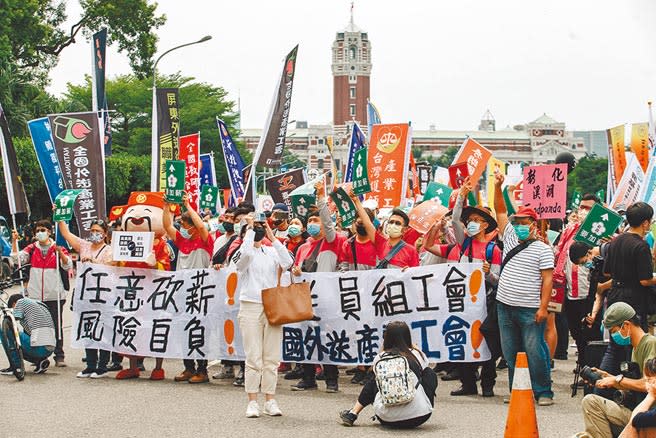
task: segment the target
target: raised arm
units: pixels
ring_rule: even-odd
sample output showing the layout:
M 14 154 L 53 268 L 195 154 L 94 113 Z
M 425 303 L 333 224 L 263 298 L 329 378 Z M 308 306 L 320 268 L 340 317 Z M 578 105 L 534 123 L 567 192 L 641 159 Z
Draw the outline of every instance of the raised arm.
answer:
M 58 221 L 57 223 L 59 231 L 69 245 L 74 250 L 78 253 L 80 252 L 80 238 L 71 233 L 68 224 L 64 221 Z
M 172 213 L 169 207 L 169 203 L 165 201 L 164 204 L 162 214 L 162 219 L 163 227 L 167 235 L 171 240 L 175 242 L 176 238 L 176 230 L 172 223 L 172 218 L 171 220 Z
M 276 250 L 278 262 L 283 271 L 289 270 L 293 263 L 293 259 L 290 253 L 287 249 L 274 235 L 268 223 L 265 221 L 264 227 L 265 227 L 266 236 L 272 243 L 272 247 Z
M 372 243 L 375 243 L 376 237 L 376 229 L 373 224 L 364 208 L 361 203 L 359 198 L 351 189 L 349 193 L 350 197 L 354 203 L 356 210 L 361 221 L 367 232 L 367 236 Z
M 189 203 L 189 197 L 185 194 L 183 198 L 184 204 L 191 218 L 194 225 L 199 232 L 199 234 L 203 242 L 207 242 L 209 236 L 209 232 L 206 227 L 205 224 L 198 214 Z
M 507 225 L 509 221 L 506 207 L 503 196 L 502 187 L 504 180 L 504 175 L 500 173 L 495 173 L 495 186 L 494 205 L 496 214 L 499 233 L 499 237 L 503 237 L 504 230 Z
M 461 219 L 462 211 L 465 200 L 472 189 L 471 178 L 468 176 L 461 187 L 454 206 L 452 221 L 455 236 L 458 244 L 462 245 L 466 237 L 464 228 Z
M 326 241 L 330 243 L 334 241 L 336 237 L 336 233 L 334 224 L 331 217 L 324 194 L 324 184 L 323 179 L 315 184 L 315 188 L 317 200 L 317 206 L 319 210 L 319 215 L 322 223 Z

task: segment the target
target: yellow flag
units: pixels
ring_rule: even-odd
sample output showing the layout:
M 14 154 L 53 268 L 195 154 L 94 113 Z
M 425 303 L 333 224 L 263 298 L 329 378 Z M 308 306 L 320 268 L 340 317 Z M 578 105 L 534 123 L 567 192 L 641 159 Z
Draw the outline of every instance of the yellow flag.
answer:
M 494 204 L 495 182 L 495 173 L 500 173 L 506 176 L 506 163 L 491 156 L 487 164 L 487 193 L 488 207 L 494 211 Z
M 636 123 L 632 125 L 631 149 L 639 161 L 644 172 L 646 173 L 649 162 L 649 130 L 648 123 Z

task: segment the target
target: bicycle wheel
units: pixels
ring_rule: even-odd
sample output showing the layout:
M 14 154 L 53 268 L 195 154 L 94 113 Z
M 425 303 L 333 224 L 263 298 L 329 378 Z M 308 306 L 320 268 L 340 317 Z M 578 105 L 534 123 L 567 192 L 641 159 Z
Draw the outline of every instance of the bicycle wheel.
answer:
M 18 345 L 15 334 L 13 323 L 11 319 L 7 317 L 4 317 L 2 325 L 2 334 L 3 341 L 2 343 L 14 375 L 20 382 L 25 378 L 25 371 L 22 350 Z

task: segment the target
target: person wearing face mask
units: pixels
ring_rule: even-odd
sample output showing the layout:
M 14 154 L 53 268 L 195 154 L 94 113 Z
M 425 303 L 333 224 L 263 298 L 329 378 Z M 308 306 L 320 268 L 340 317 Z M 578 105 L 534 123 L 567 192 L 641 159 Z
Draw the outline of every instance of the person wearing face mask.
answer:
M 234 256 L 234 264 L 239 274 L 240 292 L 240 307 L 238 319 L 246 357 L 245 390 L 248 397 L 246 416 L 250 418 L 260 417 L 260 407 L 257 400 L 259 391 L 265 394 L 264 414 L 271 416 L 280 416 L 282 413 L 275 399 L 277 379 L 277 370 L 280 360 L 282 337 L 282 326 L 273 326 L 269 324 L 264 313 L 261 294 L 263 289 L 274 287 L 278 282 L 278 270 L 286 271 L 293 263 L 291 256 L 284 246 L 274 237 L 271 229 L 265 221 L 256 221 L 249 215 L 246 219 L 246 229 L 242 244 Z M 261 243 L 265 236 L 272 242 L 272 246 L 266 246 Z
M 324 194 L 324 184 L 321 180 L 315 184 L 318 210 L 308 214 L 307 223 L 307 231 L 310 236 L 305 243 L 298 249 L 296 257 L 295 264 L 292 269 L 292 273 L 297 276 L 304 272 L 337 272 L 339 256 L 344 241 L 344 237 L 337 233 L 328 208 Z M 316 367 L 312 364 L 303 364 L 304 375 L 301 381 L 291 387 L 293 391 L 317 390 L 316 375 Z M 325 365 L 324 370 L 326 385 L 326 393 L 338 393 L 338 370 L 336 365 Z
M 180 229 L 176 230 L 172 225 L 171 212 L 168 204 L 165 200 L 162 217 L 162 221 L 165 232 L 178 248 L 178 257 L 176 270 L 209 268 L 211 260 L 213 247 L 213 240 L 199 215 L 190 204 L 188 196 L 184 194 L 183 203 L 186 210 L 181 216 Z M 177 382 L 200 383 L 209 383 L 207 370 L 208 360 L 196 360 L 197 366 L 192 359 L 183 359 L 184 370 L 173 379 Z
M 607 308 L 603 322 L 604 327 L 610 331 L 612 342 L 633 351 L 629 360 L 637 364 L 641 375 L 640 379 L 633 379 L 625 376 L 618 372 L 608 371 L 602 367 L 591 369 L 602 377 L 594 383 L 596 388 L 607 390 L 622 390 L 643 393 L 647 392 L 645 372 L 645 365 L 647 361 L 656 357 L 656 337 L 645 332 L 641 326 L 642 323 L 636 312 L 629 304 L 622 302 L 616 302 Z M 620 431 L 630 422 L 632 410 L 595 394 L 587 394 L 582 401 L 582 408 L 587 435 L 597 438 L 610 438 L 618 435 L 613 433 Z
M 538 215 L 534 209 L 526 206 L 520 207 L 510 221 L 502 192 L 504 176 L 498 172 L 495 176 L 495 194 L 494 203 L 499 229 L 499 235 L 503 242 L 504 252 L 497 292 L 497 312 L 503 355 L 508 364 L 510 389 L 512 389 L 516 356 L 519 351 L 526 351 L 533 393 L 540 406 L 548 406 L 553 404 L 553 394 L 551 383 L 550 352 L 544 336 L 549 304 L 553 287 L 552 279 L 554 264 L 554 253 L 548 245 L 538 239 Z
M 271 227 L 273 231 L 275 238 L 276 236 L 283 244 L 288 235 L 289 217 L 289 210 L 287 205 L 283 203 L 278 203 L 273 206 L 272 210 L 271 219 Z
M 378 256 L 379 261 L 377 268 L 383 269 L 388 268 L 398 268 L 402 269 L 419 266 L 419 256 L 417 251 L 414 246 L 406 243 L 403 239 L 409 225 L 409 217 L 402 209 L 393 209 L 385 227 L 385 232 L 388 238 L 383 240 L 382 244 L 377 241 L 373 242 L 380 248 Z M 377 236 L 375 240 L 380 240 Z
M 301 219 L 297 218 L 293 218 L 289 223 L 287 230 L 287 237 L 284 242 L 285 247 L 292 253 L 294 257 L 296 257 L 298 249 L 305 243 L 306 239 L 306 233 L 304 225 Z
M 239 236 L 239 225 L 236 231 L 235 226 L 239 224 L 234 224 L 235 218 L 234 214 L 236 209 L 232 208 L 228 208 L 223 215 L 218 227 L 217 236 L 214 240 L 212 263 L 214 265 L 221 265 L 225 263 L 227 252 L 231 245 Z
M 40 220 L 35 225 L 35 233 L 36 241 L 19 252 L 17 244 L 18 234 L 15 229 L 12 233 L 12 257 L 16 263 L 20 257 L 21 266 L 30 263 L 30 279 L 27 286 L 26 296 L 44 303 L 47 307 L 57 328 L 57 338 L 54 355 L 56 367 L 65 367 L 65 355 L 63 349 L 63 310 L 67 292 L 64 287 L 59 269 L 68 272 L 72 267 L 72 260 L 65 248 L 56 245 L 52 238 L 52 224 L 47 220 Z
M 614 238 L 608 245 L 607 255 L 604 259 L 604 273 L 609 275 L 612 279 L 612 286 L 606 293 L 607 305 L 622 302 L 629 304 L 636 312 L 643 330 L 647 331 L 647 299 L 650 292 L 649 287 L 656 285 L 656 280 L 653 276 L 653 265 L 649 247 L 644 238 L 650 229 L 654 213 L 652 208 L 649 204 L 642 202 L 637 202 L 628 207 L 626 211 L 626 216 L 629 226 L 628 230 Z M 619 367 L 621 362 L 627 359 L 630 353 L 630 348 L 619 344 L 612 338 L 603 357 L 600 367 L 612 374 L 619 374 Z M 604 395 L 610 395 L 596 389 L 595 392 Z
M 87 262 L 108 265 L 113 265 L 111 246 L 106 243 L 109 226 L 102 220 L 93 220 L 91 224 L 89 237 L 85 240 L 78 237 L 71 233 L 67 223 L 63 221 L 58 221 L 58 227 L 61 234 L 65 239 L 71 248 L 79 254 L 81 262 Z M 110 352 L 102 349 L 85 349 L 85 354 L 87 367 L 76 375 L 79 378 L 99 378 L 106 377 L 107 373 L 107 368 L 110 357 Z

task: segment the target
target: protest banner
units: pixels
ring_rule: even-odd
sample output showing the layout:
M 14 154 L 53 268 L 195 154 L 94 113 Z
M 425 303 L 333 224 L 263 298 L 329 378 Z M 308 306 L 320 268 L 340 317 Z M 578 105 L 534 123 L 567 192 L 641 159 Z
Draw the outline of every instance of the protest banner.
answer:
M 152 146 L 153 174 L 151 178 L 151 191 L 160 191 L 166 184 L 165 180 L 166 176 L 166 160 L 176 160 L 179 156 L 180 119 L 179 116 L 179 88 L 156 88 L 156 107 L 155 112 L 157 116 L 157 128 L 155 140 Z
M 582 195 L 577 191 L 573 191 L 572 195 L 569 208 L 571 210 L 577 210 L 580 204 Z
M 4 110 L 0 103 L 0 149 L 5 183 L 10 213 L 13 216 L 18 213 L 26 213 L 29 217 L 30 211 L 29 205 L 24 188 L 19 168 L 15 149 Z
M 614 211 L 599 204 L 596 202 L 577 232 L 574 239 L 587 244 L 593 247 L 597 246 L 601 244 L 601 239 L 612 236 L 615 232 L 622 221 L 622 217 Z
M 646 173 L 650 157 L 649 132 L 648 123 L 634 123 L 632 126 L 631 145 L 631 149 L 641 165 L 642 171 Z
M 198 212 L 199 204 L 200 189 L 199 168 L 200 142 L 200 133 L 196 133 L 180 137 L 179 150 L 179 160 L 185 161 L 185 168 L 184 189 L 189 199 L 191 207 Z
M 493 154 L 487 149 L 469 136 L 462 144 L 454 158 L 453 164 L 467 163 L 468 176 L 469 174 L 471 176 L 472 184 L 476 185 L 485 170 L 488 161 Z
M 329 195 L 338 209 L 341 220 L 342 227 L 349 227 L 357 217 L 357 211 L 355 206 L 350 197 L 342 187 L 339 187 Z
M 655 208 L 656 206 L 656 161 L 653 157 L 649 163 L 642 188 L 638 199 L 643 201 Z
M 68 189 L 59 193 L 59 194 L 55 200 L 55 208 L 53 216 L 53 222 L 63 221 L 67 222 L 71 220 L 75 203 L 75 201 L 83 191 L 82 189 Z
M 645 180 L 645 176 L 642 170 L 640 163 L 635 155 L 631 154 L 626 168 L 621 179 L 614 192 L 609 207 L 616 211 L 625 210 L 631 205 L 639 199 L 639 195 Z
M 368 149 L 367 164 L 369 181 L 372 191 L 366 195 L 365 199 L 375 199 L 380 208 L 392 208 L 402 205 L 407 186 L 407 173 L 409 162 L 409 155 L 411 151 L 411 133 L 409 124 L 387 124 L 383 125 L 373 125 L 370 145 Z
M 54 139 L 54 145 L 63 179 L 65 189 L 83 189 L 74 208 L 75 216 L 81 239 L 85 239 L 89 236 L 91 224 L 94 220 L 106 218 L 107 214 L 106 206 L 105 177 L 103 154 L 103 149 L 96 112 L 50 115 L 49 119 Z
M 354 175 L 352 179 L 352 185 L 354 193 L 358 195 L 362 195 L 371 192 L 371 186 L 369 181 L 367 163 L 367 149 L 363 148 L 355 153 L 354 164 L 355 168 Z
M 92 110 L 96 112 L 99 119 L 99 125 L 103 127 L 100 133 L 105 157 L 111 156 L 112 152 L 111 145 L 112 141 L 111 126 L 105 89 L 106 55 L 107 28 L 103 28 L 92 36 L 92 58 L 93 62 L 92 77 Z
M 200 210 L 203 211 L 208 207 L 214 214 L 217 210 L 217 203 L 219 200 L 219 188 L 215 186 L 203 185 L 201 189 L 200 202 Z
M 261 212 L 270 211 L 272 210 L 275 203 L 274 202 L 273 198 L 269 195 L 261 195 L 257 197 L 256 211 Z
M 306 181 L 304 169 L 300 168 L 268 178 L 265 181 L 266 188 L 275 203 L 284 203 L 288 208 L 291 213 L 292 210 L 292 203 L 289 195 L 297 188 L 303 185 Z
M 54 147 L 54 143 L 48 117 L 35 119 L 28 122 L 28 127 L 36 155 L 45 183 L 51 203 L 53 203 L 59 193 L 65 189 L 59 162 Z
M 345 173 L 344 182 L 351 182 L 353 179 L 353 168 L 355 160 L 356 154 L 359 150 L 366 149 L 366 140 L 364 134 L 358 124 L 354 122 L 353 126 L 350 139 L 347 165 Z M 366 151 L 365 153 L 365 159 L 366 157 Z
M 450 177 L 449 175 L 448 168 L 437 166 L 435 169 L 434 182 L 445 185 L 448 185 L 450 181 Z
M 432 175 L 432 167 L 427 164 L 419 164 L 416 166 L 418 177 L 420 195 L 424 195 L 425 194 L 429 184 L 432 180 L 433 176 Z
M 417 231 L 421 234 L 427 233 L 433 225 L 443 218 L 448 211 L 448 208 L 442 205 L 438 197 L 433 199 L 420 203 L 411 210 L 409 214 L 409 226 Z
M 372 133 L 373 125 L 380 124 L 382 123 L 381 119 L 380 114 L 376 106 L 367 98 L 367 123 L 368 129 L 367 134 L 367 138 L 370 139 Z
M 567 172 L 567 164 L 549 165 L 530 166 L 524 168 L 523 191 L 523 205 L 535 209 L 540 219 L 564 219 L 566 212 Z
M 337 364 L 371 364 L 382 345 L 384 326 L 392 320 L 400 320 L 407 323 L 417 344 L 431 362 L 485 361 L 491 356 L 479 329 L 486 316 L 486 304 L 482 265 L 478 264 L 440 264 L 402 270 L 397 269 L 303 274 L 298 280 L 310 282 L 315 318 L 311 321 L 283 326 L 282 360 L 286 362 Z M 82 264 L 78 266 L 73 305 L 71 344 L 74 348 L 100 348 L 130 355 L 173 358 L 244 360 L 244 353 L 237 318 L 239 310 L 239 276 L 232 270 L 196 269 L 169 271 Z M 289 281 L 285 274 L 283 284 Z
M 215 186 L 217 181 L 216 176 L 216 172 L 214 162 L 213 152 L 205 154 L 200 154 L 200 164 L 199 173 L 200 185 Z
M 145 262 L 153 250 L 154 232 L 138 232 L 116 231 L 112 235 L 112 257 L 114 261 Z
M 625 152 L 625 136 L 624 125 L 620 125 L 607 130 L 607 135 L 609 147 L 609 175 L 608 177 L 611 184 L 611 192 L 614 192 L 622 177 L 627 164 Z
M 427 201 L 431 199 L 438 198 L 442 206 L 448 207 L 451 194 L 453 190 L 445 184 L 434 182 L 430 182 L 427 187 L 426 192 L 423 197 L 423 201 Z
M 468 163 L 464 162 L 452 165 L 448 168 L 450 180 L 450 186 L 454 189 L 459 189 L 463 184 L 465 180 L 469 175 L 469 168 Z
M 219 129 L 220 136 L 224 158 L 231 190 L 232 200 L 236 206 L 244 197 L 246 183 L 250 177 L 246 173 L 246 168 L 237 148 L 233 141 L 225 123 L 221 120 L 217 118 L 217 125 Z
M 595 195 L 601 200 L 602 203 L 606 199 L 605 190 L 603 189 L 601 189 L 596 192 L 595 191 Z
M 487 181 L 486 185 L 487 193 L 487 203 L 488 207 L 494 211 L 495 178 L 496 174 L 506 175 L 506 163 L 491 156 L 487 164 Z
M 185 185 L 185 176 L 186 172 L 185 167 L 185 162 L 180 160 L 167 160 L 166 163 L 165 198 L 168 202 L 176 204 L 181 204 Z

